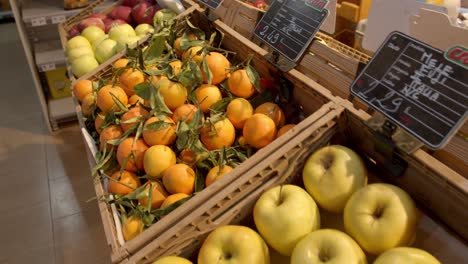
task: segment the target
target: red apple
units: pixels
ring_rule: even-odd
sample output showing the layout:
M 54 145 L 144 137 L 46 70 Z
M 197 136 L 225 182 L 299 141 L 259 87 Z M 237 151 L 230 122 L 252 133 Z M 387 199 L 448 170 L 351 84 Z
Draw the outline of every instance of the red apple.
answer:
M 78 23 L 78 29 L 80 32 L 82 31 L 89 26 L 96 26 L 102 29 L 103 30 L 105 30 L 105 26 L 103 21 L 99 18 L 87 18 Z
M 107 16 L 105 14 L 101 13 L 95 13 L 91 15 L 87 18 L 99 18 L 103 20 L 107 18 Z
M 78 30 L 78 26 L 76 25 L 74 25 L 70 30 L 68 33 L 68 38 L 70 39 L 76 36 L 80 35 L 80 31 Z
M 127 24 L 127 22 L 123 20 L 119 19 L 116 19 L 109 22 L 109 23 L 105 25 L 105 32 L 108 33 L 113 27 L 124 24 Z
M 124 0 L 122 4 L 122 5 L 126 6 L 133 7 L 142 2 L 147 2 L 151 5 L 154 5 L 155 3 L 155 1 L 151 0 Z
M 154 5 L 150 5 L 150 4 L 146 2 L 143 2 L 133 7 L 132 12 L 132 16 L 134 20 L 137 24 L 141 24 L 145 23 L 148 24 L 152 24 L 154 15 L 160 8 Z
M 130 24 L 131 24 L 132 20 L 131 11 L 132 13 L 132 8 L 127 6 L 119 6 L 115 8 L 109 13 L 109 15 L 110 17 L 114 19 L 120 19 L 125 21 Z
M 113 20 L 113 19 L 109 17 L 105 17 L 107 18 L 103 19 L 104 24 L 106 25 L 110 24 Z

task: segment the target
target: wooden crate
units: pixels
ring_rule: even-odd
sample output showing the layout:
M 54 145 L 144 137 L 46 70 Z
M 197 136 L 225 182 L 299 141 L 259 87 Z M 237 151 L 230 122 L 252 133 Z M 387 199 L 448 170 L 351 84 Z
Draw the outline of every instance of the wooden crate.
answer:
M 398 178 L 388 177 L 378 164 L 380 160 L 379 154 L 375 152 L 371 133 L 363 122 L 371 117 L 364 112 L 357 110 L 344 100 L 341 105 L 328 105 L 316 112 L 291 131 L 290 138 L 277 140 L 281 146 L 272 154 L 218 192 L 206 192 L 193 199 L 210 198 L 202 206 L 185 217 L 124 263 L 149 263 L 162 256 L 177 255 L 189 258 L 195 262 L 199 248 L 208 234 L 218 227 L 229 224 L 244 224 L 254 228 L 252 217 L 253 206 L 263 192 L 275 186 L 291 183 L 301 185 L 303 165 L 308 156 L 321 147 L 331 143 L 346 145 L 358 152 L 365 161 L 370 175 L 370 182 L 386 181 L 398 185 L 407 191 L 417 202 L 418 207 L 424 212 L 417 229 L 416 241 L 413 246 L 427 250 L 444 263 L 464 263 L 468 257 L 468 244 L 460 236 L 468 239 L 468 213 L 466 209 L 468 204 L 468 181 L 420 149 L 411 155 L 401 155 L 410 164 L 404 175 Z M 342 217 L 320 210 L 322 227 L 329 228 L 343 229 Z M 272 263 L 289 263 L 289 259 L 273 254 Z M 307 102 L 307 94 L 301 94 L 302 98 Z M 376 257 L 368 256 L 369 264 Z M 438 220 L 443 218 L 444 224 Z
M 98 13 L 97 8 L 106 0 L 97 0 L 85 8 L 77 14 L 69 18 L 64 22 L 58 25 L 58 29 L 61 43 L 64 52 L 68 38 L 68 33 L 71 28 L 78 23 L 92 14 Z M 186 14 L 191 12 L 197 4 L 191 0 L 181 0 L 186 9 L 187 10 L 182 13 L 178 16 L 183 16 Z M 107 7 L 99 11 L 99 13 L 106 14 L 110 13 L 114 8 L 121 5 L 124 0 L 119 0 Z M 73 75 L 71 69 L 71 65 L 67 60 L 67 70 L 69 79 L 73 82 L 78 79 Z M 125 51 L 122 51 L 109 59 L 111 61 L 125 53 Z M 87 74 L 87 76 L 94 74 L 96 71 L 96 69 Z M 144 43 L 146 39 L 142 39 L 141 43 Z M 133 47 L 137 45 L 136 43 Z
M 281 145 L 283 141 L 274 142 L 262 149 L 235 169 L 221 181 L 215 183 L 208 189 L 204 190 L 156 223 L 135 238 L 127 242 L 123 242 L 116 210 L 99 200 L 100 211 L 107 240 L 112 252 L 112 261 L 116 263 L 134 256 L 142 247 L 155 240 L 166 230 L 183 219 L 187 214 L 203 205 L 209 196 L 204 195 L 200 198 L 196 198 L 206 192 L 214 193 L 221 190 L 232 181 L 239 177 L 262 160 L 274 153 Z M 341 99 L 332 95 L 329 91 L 295 70 L 293 70 L 284 75 L 294 85 L 296 93 L 307 94 L 308 101 L 300 101 L 306 112 L 320 115 L 324 113 L 323 108 L 327 109 L 341 101 Z M 224 35 L 223 48 L 236 52 L 239 58 L 245 58 L 250 54 L 254 54 L 253 65 L 261 76 L 270 76 L 279 73 L 262 57 L 266 52 L 218 20 L 211 24 Z M 80 79 L 96 80 L 111 73 L 112 63 L 125 54 L 120 55 L 100 65 L 96 72 L 84 76 Z M 85 140 L 91 159 L 96 154 L 96 145 L 82 121 L 81 107 L 77 105 L 77 111 Z M 195 26 L 201 19 L 200 9 L 194 6 L 187 15 L 192 16 Z M 106 195 L 105 183 L 96 181 L 95 188 L 97 196 Z M 291 134 L 286 134 L 280 138 L 288 139 Z M 301 99 L 302 95 L 297 97 Z M 312 88 L 315 83 L 316 87 Z
M 343 98 L 350 98 L 350 86 L 357 75 L 360 64 L 365 64 L 369 62 L 371 57 L 364 53 L 342 43 L 324 33 L 318 32 L 315 39 L 304 56 L 295 69 L 330 90 L 333 95 Z M 259 44 L 253 33 L 257 20 L 261 17 L 263 11 L 248 5 L 239 0 L 225 0 L 219 8 L 213 12 L 226 24 L 245 37 Z M 468 133 L 468 123 L 464 123 L 466 124 L 460 129 L 461 133 L 456 135 L 443 149 L 430 152 L 438 159 L 468 179 L 468 143 L 465 138 Z M 368 106 L 359 99 L 354 98 L 352 101 L 355 107 L 366 111 L 369 110 Z M 368 6 L 368 1 L 356 1 L 356 3 L 345 3 L 359 7 L 359 5 Z M 265 45 L 261 46 L 268 49 Z

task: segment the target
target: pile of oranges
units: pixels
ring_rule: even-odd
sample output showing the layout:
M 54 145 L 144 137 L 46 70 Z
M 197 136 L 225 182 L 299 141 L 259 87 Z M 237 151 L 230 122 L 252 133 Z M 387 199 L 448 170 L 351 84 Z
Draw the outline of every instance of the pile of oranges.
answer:
M 209 186 L 230 172 L 238 164 L 250 156 L 254 151 L 264 147 L 293 127 L 293 124 L 287 124 L 285 114 L 279 106 L 272 102 L 264 102 L 258 105 L 252 105 L 252 99 L 258 96 L 261 87 L 256 87 L 251 73 L 254 67 L 247 65 L 233 66 L 224 53 L 216 51 L 208 51 L 204 45 L 196 45 L 182 49 L 183 38 L 197 41 L 197 36 L 185 34 L 176 38 L 167 54 L 172 54 L 166 61 L 157 63 L 145 61 L 144 65 L 138 64 L 137 59 L 129 56 L 113 62 L 113 77 L 106 80 L 79 80 L 74 84 L 73 93 L 81 105 L 82 112 L 88 124 L 92 121 L 99 149 L 97 170 L 108 179 L 108 193 L 114 198 L 106 200 L 117 203 L 124 200 L 123 234 L 126 240 L 132 239 L 150 225 L 205 187 Z M 197 65 L 200 70 L 199 79 L 187 86 L 180 76 L 197 75 L 188 65 Z

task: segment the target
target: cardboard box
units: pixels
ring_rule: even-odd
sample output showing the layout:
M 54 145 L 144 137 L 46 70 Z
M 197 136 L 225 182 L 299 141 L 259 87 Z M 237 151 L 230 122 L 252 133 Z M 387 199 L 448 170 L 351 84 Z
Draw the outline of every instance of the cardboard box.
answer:
M 45 76 L 48 86 L 51 99 L 59 99 L 71 96 L 71 83 L 67 76 L 67 72 L 66 67 L 61 67 L 54 70 L 44 72 Z
M 89 4 L 89 0 L 64 0 L 64 8 L 67 9 L 72 9 L 81 8 L 87 6 Z

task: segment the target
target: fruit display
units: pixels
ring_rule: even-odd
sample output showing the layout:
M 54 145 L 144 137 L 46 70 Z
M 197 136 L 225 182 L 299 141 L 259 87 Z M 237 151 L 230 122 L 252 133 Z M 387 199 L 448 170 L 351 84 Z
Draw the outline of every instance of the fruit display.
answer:
M 411 247 L 416 231 L 418 209 L 407 193 L 394 185 L 381 183 L 363 184 L 356 188 L 345 200 L 344 213 L 327 213 L 328 209 L 315 202 L 316 197 L 321 196 L 320 192 L 310 192 L 300 187 L 305 181 L 298 185 L 286 184 L 273 187 L 263 192 L 255 202 L 253 209 L 249 211 L 255 223 L 240 221 L 246 225 L 221 225 L 213 230 L 203 242 L 201 248 L 190 257 L 198 263 L 289 263 L 293 264 L 332 263 L 361 264 L 372 263 L 440 263 L 437 259 L 425 250 Z M 349 148 L 338 145 L 330 145 L 317 150 L 305 162 L 303 169 L 303 180 L 312 175 L 309 166 L 319 163 L 325 166 L 348 167 L 337 174 L 353 175 L 356 171 L 355 163 L 359 167 L 363 166 L 360 156 Z M 331 151 L 344 151 L 345 159 L 340 154 L 316 160 L 316 156 Z M 333 173 L 322 173 L 323 181 L 337 176 Z M 344 228 L 331 227 L 334 220 L 344 223 Z M 279 261 L 275 253 L 287 257 Z M 324 185 L 317 188 L 324 192 L 328 187 Z M 366 167 L 356 170 L 361 172 Z
M 98 150 L 94 175 L 99 175 L 107 184 L 106 203 L 115 204 L 121 216 L 122 228 L 125 240 L 130 240 L 204 189 L 211 186 L 234 170 L 241 163 L 285 133 L 302 120 L 299 107 L 290 106 L 285 97 L 291 89 L 290 83 L 260 77 L 252 62 L 252 57 L 238 58 L 232 52 L 222 49 L 214 33 L 210 36 L 192 24 L 188 19 L 178 18 L 164 22 L 160 32 L 149 38 L 147 46 L 128 50 L 127 54 L 107 68 L 107 72 L 93 79 L 76 81 L 73 88 L 75 97 L 81 104 L 82 112 L 88 132 L 95 139 Z M 298 231 L 299 235 L 316 228 L 319 224 L 317 212 L 311 211 L 302 219 L 318 221 Z M 297 194 L 292 191 L 292 200 L 298 199 L 307 203 L 314 203 L 304 192 Z M 293 250 L 287 245 L 288 251 Z
M 169 9 L 162 9 L 158 4 L 151 0 L 143 1 L 123 1 L 122 5 L 114 7 L 109 13 L 95 13 L 75 24 L 68 32 L 68 40 L 66 46 L 66 51 L 68 62 L 71 66 L 71 70 L 74 76 L 78 78 L 98 67 L 98 65 L 106 61 L 119 52 L 128 47 L 145 40 L 148 34 L 152 34 L 159 23 L 158 21 L 169 19 L 177 15 L 177 13 Z

